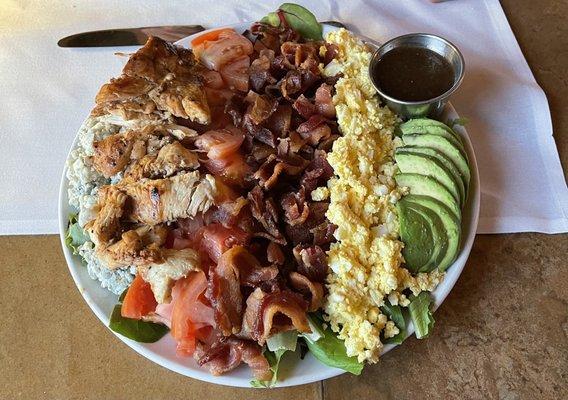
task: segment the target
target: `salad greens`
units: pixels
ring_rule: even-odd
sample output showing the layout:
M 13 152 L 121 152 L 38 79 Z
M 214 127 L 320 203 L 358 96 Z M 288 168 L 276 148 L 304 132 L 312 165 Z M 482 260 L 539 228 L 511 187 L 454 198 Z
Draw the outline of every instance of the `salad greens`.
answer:
M 399 332 L 396 336 L 383 340 L 383 343 L 388 344 L 401 344 L 405 340 L 406 336 L 406 322 L 403 314 L 402 309 L 399 305 L 391 305 L 387 299 L 384 304 L 381 308 L 381 311 L 388 316 L 391 321 L 393 321 L 399 330 Z
M 130 339 L 144 343 L 152 343 L 157 341 L 162 338 L 165 334 L 169 332 L 169 328 L 165 325 L 133 319 L 122 317 L 121 312 L 122 302 L 128 289 L 126 289 L 119 298 L 119 303 L 115 306 L 111 315 L 109 326 L 110 329 Z
M 267 339 L 267 348 L 263 354 L 269 363 L 270 368 L 273 373 L 272 379 L 268 381 L 254 380 L 250 382 L 251 386 L 257 388 L 269 388 L 274 386 L 278 379 L 278 372 L 281 360 L 284 354 L 288 351 L 294 351 L 296 350 L 298 335 L 297 331 L 294 330 L 290 331 L 282 332 L 272 336 Z
M 303 38 L 311 40 L 322 40 L 323 38 L 322 34 L 323 30 L 322 26 L 311 12 L 305 8 L 299 5 L 291 3 L 285 3 L 280 6 L 278 10 L 270 13 L 259 21 L 274 26 L 280 26 L 283 18 L 288 25 L 295 31 L 299 33 Z
M 435 322 L 430 308 L 433 300 L 429 292 L 422 291 L 418 296 L 411 296 L 410 303 L 408 307 L 411 319 L 414 325 L 417 339 L 420 339 L 428 337 L 432 330 Z
M 315 341 L 310 340 L 310 335 L 302 335 L 306 342 L 311 353 L 321 362 L 329 366 L 342 369 L 355 375 L 359 375 L 363 368 L 363 363 L 358 362 L 357 357 L 351 357 L 347 356 L 346 349 L 343 341 L 337 337 L 329 326 L 324 329 L 322 320 L 313 314 L 311 322 L 317 324 L 318 331 L 321 332 L 321 337 Z
M 69 217 L 68 227 L 66 235 L 65 240 L 66 245 L 72 250 L 73 254 L 78 254 L 78 248 L 87 241 L 89 240 L 88 235 L 78 223 L 77 214 L 70 214 Z

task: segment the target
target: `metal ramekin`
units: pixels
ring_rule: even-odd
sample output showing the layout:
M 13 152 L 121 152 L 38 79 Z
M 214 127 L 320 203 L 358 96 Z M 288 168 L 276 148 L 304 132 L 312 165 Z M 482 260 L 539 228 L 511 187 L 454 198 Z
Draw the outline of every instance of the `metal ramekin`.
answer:
M 397 37 L 387 42 L 378 48 L 374 53 L 371 60 L 369 68 L 369 72 L 373 85 L 386 105 L 395 112 L 405 119 L 429 116 L 437 116 L 442 110 L 447 102 L 449 97 L 457 90 L 463 79 L 465 66 L 465 62 L 463 56 L 456 46 L 444 38 L 432 34 L 420 33 L 414 33 Z M 403 101 L 392 97 L 384 93 L 374 79 L 372 72 L 376 64 L 380 58 L 391 50 L 398 47 L 420 47 L 429 49 L 437 53 L 446 59 L 452 66 L 454 70 L 454 82 L 451 88 L 441 95 L 431 99 L 423 101 Z

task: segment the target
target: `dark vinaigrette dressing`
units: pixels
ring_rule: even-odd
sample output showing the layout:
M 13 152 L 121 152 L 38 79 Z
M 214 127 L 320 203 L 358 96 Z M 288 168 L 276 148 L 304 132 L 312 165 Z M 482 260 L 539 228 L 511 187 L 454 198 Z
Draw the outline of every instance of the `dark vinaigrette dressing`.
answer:
M 425 101 L 441 95 L 451 88 L 454 82 L 454 71 L 452 65 L 436 52 L 425 48 L 417 47 L 397 47 L 383 55 L 376 64 L 372 72 L 379 87 L 384 93 L 398 100 L 407 101 Z

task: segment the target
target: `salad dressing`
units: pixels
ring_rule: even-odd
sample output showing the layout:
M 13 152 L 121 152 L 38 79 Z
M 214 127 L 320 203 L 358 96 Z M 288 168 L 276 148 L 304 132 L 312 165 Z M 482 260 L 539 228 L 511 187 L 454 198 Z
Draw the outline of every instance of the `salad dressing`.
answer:
M 444 57 L 429 49 L 420 47 L 397 47 L 384 54 L 378 61 L 372 71 L 374 80 L 385 94 L 395 99 L 403 101 L 426 101 L 442 95 L 453 86 L 455 79 L 455 72 L 452 66 Z

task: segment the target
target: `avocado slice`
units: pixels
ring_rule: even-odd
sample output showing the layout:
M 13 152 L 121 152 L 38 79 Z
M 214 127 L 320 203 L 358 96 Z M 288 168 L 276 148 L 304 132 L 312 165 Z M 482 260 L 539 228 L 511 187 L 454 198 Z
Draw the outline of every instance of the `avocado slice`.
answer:
M 418 237 L 407 237 L 406 239 L 401 235 L 405 244 L 403 251 L 403 256 L 405 256 L 406 266 L 412 273 L 425 272 L 429 272 L 437 268 L 439 263 L 445 256 L 447 249 L 448 242 L 444 225 L 438 215 L 426 207 L 403 198 L 399 203 L 402 202 L 406 209 L 417 213 L 428 223 L 426 228 L 432 239 L 431 248 L 423 248 L 422 244 Z M 429 259 L 424 263 L 420 265 L 413 263 L 413 258 L 407 261 L 406 253 L 430 255 Z M 409 232 L 412 234 L 415 232 Z
M 455 145 L 453 142 L 442 136 L 427 134 L 410 134 L 404 136 L 403 140 L 406 145 L 428 147 L 439 151 L 452 161 L 459 171 L 464 180 L 464 184 L 467 191 L 471 177 L 470 170 L 467 159 Z
M 466 152 L 460 137 L 453 131 L 446 126 L 444 127 L 437 125 L 416 125 L 404 126 L 409 123 L 407 122 L 399 126 L 400 131 L 402 132 L 402 137 L 404 141 L 404 136 L 414 134 L 428 134 L 440 136 L 444 137 L 452 143 L 455 147 L 459 149 L 462 154 L 465 158 Z M 435 122 L 439 124 L 443 124 L 436 120 Z M 412 120 L 408 122 L 416 121 Z M 435 120 L 428 120 L 433 121 Z
M 406 264 L 411 268 L 418 270 L 428 263 L 432 256 L 434 249 L 434 242 L 431 230 L 430 225 L 423 215 L 414 209 L 408 206 L 409 203 L 402 198 L 396 205 L 400 227 L 400 233 L 401 239 L 405 245 L 403 250 L 403 254 Z
M 461 174 L 453 162 L 441 152 L 432 148 L 415 146 L 403 146 L 405 147 L 400 147 L 395 151 L 401 153 L 406 152 L 410 152 L 414 153 L 427 155 L 435 158 L 439 160 L 446 168 L 450 173 L 456 183 L 457 184 L 460 196 L 460 203 L 462 206 L 465 204 L 466 194 L 467 196 L 466 189 L 465 178 Z
M 453 262 L 458 254 L 460 245 L 461 229 L 460 222 L 453 214 L 449 208 L 439 201 L 429 196 L 413 195 L 411 194 L 404 197 L 405 201 L 418 204 L 430 210 L 438 215 L 444 226 L 447 239 L 447 249 L 445 254 L 439 262 L 437 267 L 441 271 L 445 271 Z
M 461 220 L 461 211 L 459 205 L 453 197 L 452 195 L 439 181 L 432 177 L 419 174 L 399 173 L 394 176 L 398 186 L 408 187 L 410 190 L 410 194 L 430 196 L 443 203 L 453 212 L 455 217 L 459 220 Z
M 458 134 L 446 124 L 440 121 L 428 118 L 415 118 L 408 121 L 400 125 L 400 129 L 403 134 L 415 133 L 412 131 L 423 132 L 431 128 L 435 127 L 436 129 L 439 128 L 446 130 L 457 138 L 461 140 Z
M 394 157 L 399 169 L 402 173 L 426 175 L 436 179 L 451 193 L 453 197 L 460 206 L 461 208 L 461 193 L 455 178 L 452 174 L 438 158 L 423 154 L 413 152 L 410 150 L 400 151 L 400 146 L 396 151 Z

